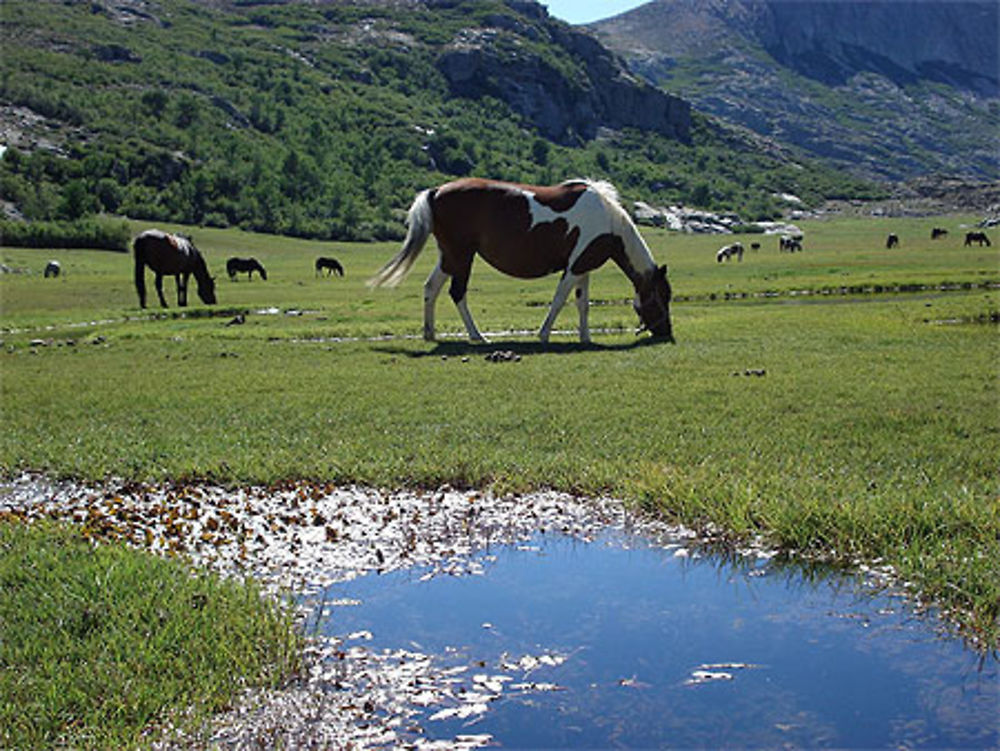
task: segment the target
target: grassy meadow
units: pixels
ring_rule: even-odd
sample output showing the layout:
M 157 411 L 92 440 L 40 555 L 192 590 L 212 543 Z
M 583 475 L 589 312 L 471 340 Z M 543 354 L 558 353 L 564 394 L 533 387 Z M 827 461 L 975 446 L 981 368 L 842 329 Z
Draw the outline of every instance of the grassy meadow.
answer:
M 3 626 L 0 661 L 0 746 L 13 751 L 44 748 L 119 749 L 142 746 L 144 734 L 169 719 L 179 725 L 203 720 L 208 712 L 225 710 L 237 688 L 248 683 L 278 687 L 298 667 L 301 645 L 289 610 L 266 598 L 252 582 L 223 581 L 207 574 L 195 575 L 178 562 L 113 545 L 94 546 L 79 533 L 46 525 L 0 524 L 0 622 Z M 172 719 L 164 708 L 177 710 Z
M 577 344 L 575 309 L 565 308 L 549 347 L 536 339 L 557 279 L 523 281 L 502 277 L 478 260 L 470 281 L 469 306 L 483 332 L 499 332 L 490 345 L 471 346 L 447 294 L 438 300 L 438 343 L 422 342 L 422 285 L 436 254 L 429 246 L 410 278 L 395 290 L 368 290 L 363 281 L 396 251 L 396 245 L 323 243 L 215 229 L 189 229 L 217 277 L 218 305 L 199 305 L 179 311 L 172 279 L 164 281 L 169 309 L 138 309 L 129 256 L 106 251 L 1 249 L 0 262 L 23 271 L 0 276 L 2 407 L 0 470 L 8 476 L 27 469 L 93 482 L 107 477 L 244 484 L 306 479 L 391 486 L 462 485 L 509 491 L 548 487 L 588 494 L 608 493 L 692 525 L 712 525 L 735 539 L 762 534 L 784 549 L 841 563 L 882 558 L 988 644 L 996 645 L 1000 607 L 1000 495 L 996 479 L 1000 439 L 997 381 L 1000 250 L 962 246 L 964 216 L 917 219 L 840 219 L 804 221 L 805 252 L 780 254 L 774 237 L 747 234 L 741 241 L 763 243 L 740 263 L 715 263 L 723 238 L 644 230 L 657 261 L 668 264 L 676 298 L 672 311 L 677 345 L 653 344 L 636 335 L 628 281 L 610 264 L 591 279 L 593 346 Z M 225 258 L 255 255 L 269 271 L 268 281 L 225 278 Z M 317 255 L 335 256 L 346 268 L 345 278 L 315 278 L 312 264 Z M 49 257 L 61 260 L 64 276 L 46 280 L 40 273 Z M 520 361 L 490 362 L 483 356 L 495 349 L 514 350 Z M 850 294 L 850 289 L 914 287 L 918 291 Z M 889 231 L 901 236 L 901 249 L 883 248 Z M 930 241 L 932 225 L 950 229 L 947 239 Z

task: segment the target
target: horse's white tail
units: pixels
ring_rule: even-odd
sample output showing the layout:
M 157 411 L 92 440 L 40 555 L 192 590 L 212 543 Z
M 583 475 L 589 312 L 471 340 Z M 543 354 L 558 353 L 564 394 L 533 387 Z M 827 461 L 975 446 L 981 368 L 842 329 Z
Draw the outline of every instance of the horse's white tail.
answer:
M 369 287 L 395 287 L 408 275 L 416 259 L 422 250 L 433 229 L 433 217 L 431 201 L 434 191 L 430 189 L 418 194 L 410 208 L 407 217 L 408 231 L 402 249 L 373 276 L 367 283 Z

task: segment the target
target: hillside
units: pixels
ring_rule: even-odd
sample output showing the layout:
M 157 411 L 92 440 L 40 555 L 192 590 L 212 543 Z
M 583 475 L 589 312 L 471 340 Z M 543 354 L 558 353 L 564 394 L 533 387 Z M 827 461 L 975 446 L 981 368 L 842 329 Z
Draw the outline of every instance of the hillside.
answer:
M 6 215 L 34 219 L 74 218 L 96 212 L 322 238 L 355 239 L 399 237 L 402 214 L 417 190 L 455 176 L 475 173 L 502 179 L 549 182 L 580 175 L 612 179 L 628 198 L 738 211 L 751 220 L 776 216 L 783 205 L 774 196 L 791 193 L 812 205 L 827 197 L 867 197 L 880 188 L 792 158 L 775 144 L 751 140 L 692 112 L 687 102 L 639 80 L 589 34 L 549 17 L 543 7 L 529 0 L 362 0 L 312 3 L 223 0 L 6 0 L 0 7 L 0 29 L 4 42 L 0 83 L 0 197 Z
M 998 49 L 998 4 L 993 0 L 888 0 L 843 2 L 803 0 L 655 0 L 632 11 L 590 26 L 604 43 L 624 56 L 635 71 L 691 101 L 694 107 L 853 172 L 882 179 L 899 180 L 940 173 L 990 180 L 1000 179 L 1000 53 Z

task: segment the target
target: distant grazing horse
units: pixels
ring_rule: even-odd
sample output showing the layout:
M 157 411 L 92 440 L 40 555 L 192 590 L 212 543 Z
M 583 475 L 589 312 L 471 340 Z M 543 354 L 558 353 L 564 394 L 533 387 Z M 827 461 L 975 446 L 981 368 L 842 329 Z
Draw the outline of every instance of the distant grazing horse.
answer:
M 968 232 L 965 237 L 964 246 L 970 246 L 976 241 L 980 246 L 991 246 L 990 240 L 986 233 L 981 231 L 977 231 L 973 232 Z
M 779 236 L 779 252 L 794 252 L 803 250 L 802 243 L 802 235 L 786 236 Z
M 943 228 L 938 228 L 936 227 L 931 229 L 931 239 L 935 240 L 948 235 L 948 230 Z
M 341 264 L 335 259 L 327 257 L 317 257 L 315 264 L 316 275 L 320 275 L 323 269 L 326 269 L 328 277 L 334 273 L 342 277 L 344 274 L 344 270 Z
M 267 273 L 263 266 L 254 258 L 245 258 L 232 257 L 227 260 L 226 266 L 227 272 L 231 280 L 235 281 L 238 273 L 243 272 L 248 272 L 248 280 L 252 280 L 252 273 L 257 270 L 262 280 L 267 280 Z
M 418 194 L 408 212 L 408 233 L 402 249 L 368 282 L 370 286 L 395 286 L 406 277 L 430 235 L 434 233 L 439 249 L 439 261 L 424 284 L 424 338 L 429 341 L 435 338 L 434 312 L 436 300 L 446 280 L 451 279 L 449 293 L 462 318 L 471 341 L 484 342 L 465 301 L 472 263 L 477 253 L 500 272 L 522 279 L 538 278 L 556 272 L 563 273 L 538 337 L 547 343 L 557 316 L 575 287 L 580 341 L 589 343 L 588 306 L 589 273 L 612 259 L 631 281 L 636 292 L 633 304 L 645 330 L 673 342 L 669 308 L 671 293 L 666 266 L 657 266 L 648 248 L 626 211 L 621 206 L 612 184 L 575 179 L 555 186 L 539 187 L 473 178 L 458 180 Z
M 891 233 L 887 236 L 886 243 L 886 249 L 898 247 L 900 243 L 899 238 L 895 233 Z
M 49 278 L 51 277 L 56 278 L 60 276 L 61 270 L 61 264 L 55 260 L 50 260 L 47 264 L 44 270 L 44 278 Z
M 146 308 L 145 265 L 149 266 L 155 273 L 155 286 L 162 306 L 167 307 L 162 288 L 162 277 L 167 274 L 175 276 L 179 307 L 187 306 L 187 288 L 189 277 L 194 274 L 197 284 L 197 293 L 205 304 L 214 304 L 216 300 L 214 280 L 209 274 L 205 260 L 189 238 L 181 235 L 169 234 L 159 230 L 152 229 L 143 232 L 136 237 L 133 243 L 134 261 L 134 280 L 141 307 Z
M 737 242 L 723 247 L 717 252 L 716 257 L 717 262 L 729 261 L 735 255 L 740 262 L 742 260 L 744 249 L 741 243 Z

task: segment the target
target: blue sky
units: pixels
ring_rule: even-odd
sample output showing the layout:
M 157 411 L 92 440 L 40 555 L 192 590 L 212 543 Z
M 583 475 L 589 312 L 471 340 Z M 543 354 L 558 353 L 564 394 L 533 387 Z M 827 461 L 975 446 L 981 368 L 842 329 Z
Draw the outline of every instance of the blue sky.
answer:
M 588 23 L 615 15 L 644 4 L 650 0 L 540 0 L 541 4 L 546 5 L 551 15 L 574 24 Z

